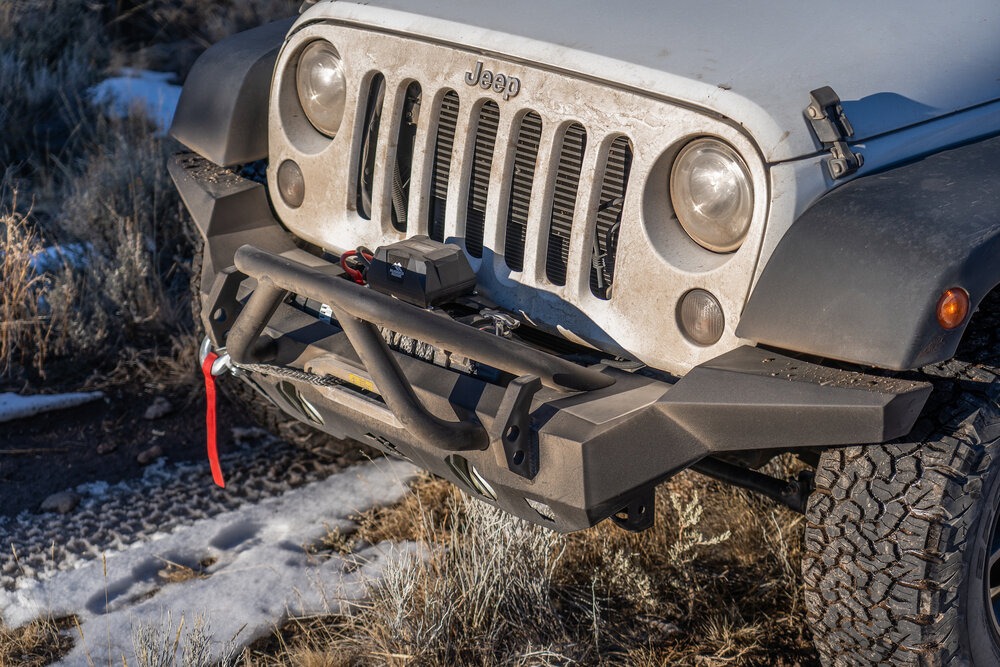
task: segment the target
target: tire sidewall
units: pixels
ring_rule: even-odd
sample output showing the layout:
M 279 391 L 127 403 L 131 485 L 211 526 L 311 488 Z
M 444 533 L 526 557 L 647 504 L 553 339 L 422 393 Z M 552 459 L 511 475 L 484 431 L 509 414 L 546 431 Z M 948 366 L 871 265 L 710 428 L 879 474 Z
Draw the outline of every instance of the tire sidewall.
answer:
M 983 479 L 982 494 L 977 504 L 980 509 L 967 534 L 967 553 L 964 564 L 967 572 L 961 591 L 964 641 L 972 664 L 977 667 L 993 667 L 1000 664 L 1000 638 L 993 626 L 992 612 L 985 597 L 985 579 L 988 575 L 987 565 L 990 554 L 992 532 L 1000 512 L 1000 462 L 994 459 Z M 991 459 L 996 456 L 998 443 L 988 449 Z

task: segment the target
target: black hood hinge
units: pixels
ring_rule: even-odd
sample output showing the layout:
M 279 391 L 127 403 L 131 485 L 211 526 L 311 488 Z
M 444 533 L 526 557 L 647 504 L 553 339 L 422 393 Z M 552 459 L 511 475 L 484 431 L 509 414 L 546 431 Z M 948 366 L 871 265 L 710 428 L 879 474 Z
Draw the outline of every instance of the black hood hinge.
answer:
M 810 103 L 805 112 L 806 118 L 810 121 L 814 134 L 824 147 L 830 150 L 831 156 L 824 161 L 833 180 L 843 178 L 853 173 L 864 164 L 863 155 L 852 151 L 846 140 L 854 135 L 854 130 L 845 113 L 839 97 L 831 87 L 825 86 L 810 92 Z

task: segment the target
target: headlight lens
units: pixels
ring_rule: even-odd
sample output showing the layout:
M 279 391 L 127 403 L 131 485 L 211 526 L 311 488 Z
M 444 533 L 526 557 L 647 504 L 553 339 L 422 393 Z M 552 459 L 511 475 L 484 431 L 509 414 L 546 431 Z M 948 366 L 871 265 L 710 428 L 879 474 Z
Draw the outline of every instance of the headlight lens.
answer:
M 318 40 L 309 44 L 302 53 L 296 70 L 296 84 L 300 103 L 308 119 L 316 129 L 331 138 L 335 137 L 340 126 L 344 113 L 346 101 L 346 84 L 342 59 L 333 45 L 325 40 Z
M 673 165 L 670 181 L 670 197 L 679 222 L 691 238 L 704 247 L 715 252 L 727 252 L 735 250 L 742 244 L 750 225 L 753 211 L 753 193 L 749 171 L 741 157 L 732 147 L 716 139 L 702 138 L 691 142 L 680 151 Z

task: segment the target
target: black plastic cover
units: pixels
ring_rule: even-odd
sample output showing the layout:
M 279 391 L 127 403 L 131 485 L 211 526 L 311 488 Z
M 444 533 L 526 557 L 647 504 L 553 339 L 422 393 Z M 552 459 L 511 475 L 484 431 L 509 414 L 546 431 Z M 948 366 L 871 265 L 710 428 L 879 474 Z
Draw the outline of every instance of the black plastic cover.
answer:
M 210 47 L 196 62 L 185 82 L 170 131 L 171 136 L 217 165 L 228 166 L 255 161 L 267 157 L 267 112 L 271 78 L 278 52 L 295 19 L 278 21 L 231 36 Z
M 736 331 L 737 336 L 774 347 L 894 370 L 912 369 L 952 357 L 968 322 L 948 332 L 936 320 L 936 303 L 945 289 L 959 287 L 967 290 L 973 309 L 1000 281 L 1000 136 L 937 154 L 896 169 L 852 181 L 821 199 L 792 225 L 775 249 L 753 291 Z
M 458 245 L 441 243 L 422 235 L 377 248 L 367 275 L 367 280 L 372 289 L 423 308 L 440 304 L 473 291 L 476 283 L 476 277 L 462 249 Z

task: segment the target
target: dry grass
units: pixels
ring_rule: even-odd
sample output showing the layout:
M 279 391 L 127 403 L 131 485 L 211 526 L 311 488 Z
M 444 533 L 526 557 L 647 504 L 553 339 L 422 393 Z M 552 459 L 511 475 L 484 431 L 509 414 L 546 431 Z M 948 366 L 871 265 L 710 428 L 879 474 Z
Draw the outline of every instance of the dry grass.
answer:
M 23 272 L 23 263 L 5 268 L 4 308 L 31 309 L 24 290 L 39 290 L 45 282 L 47 307 L 66 314 L 66 320 L 32 317 L 31 313 L 0 311 L 8 323 L 0 340 L 0 369 L 11 376 L 11 358 L 28 353 L 17 380 L 36 378 L 46 351 L 64 353 L 78 366 L 91 366 L 112 379 L 92 379 L 92 384 L 138 379 L 145 384 L 174 387 L 196 382 L 195 375 L 178 369 L 192 357 L 186 349 L 193 329 L 187 297 L 192 249 L 186 214 L 164 167 L 166 155 L 178 148 L 171 140 L 158 138 L 141 111 L 125 119 L 108 119 L 90 99 L 87 90 L 117 66 L 151 66 L 184 71 L 205 47 L 230 34 L 298 11 L 298 0 L 224 0 L 213 4 L 192 0 L 118 0 L 109 4 L 83 0 L 10 0 L 0 3 L 0 107 L 0 160 L 6 180 L 16 183 L 33 214 L 0 205 L 1 222 L 15 228 L 10 244 L 43 239 L 50 244 L 81 243 L 86 250 L 83 260 L 62 275 L 33 276 Z M 67 344 L 63 349 L 44 343 L 57 339 Z
M 191 250 L 191 242 L 182 205 L 163 167 L 167 151 L 162 140 L 154 137 L 146 120 L 140 115 L 117 121 L 103 121 L 94 128 L 94 140 L 80 159 L 67 170 L 60 210 L 53 223 L 61 239 L 87 244 L 86 258 L 61 296 L 65 302 L 74 303 L 70 335 L 75 340 L 89 342 L 92 353 L 109 348 L 117 352 L 129 344 L 142 346 L 167 339 L 180 322 L 191 322 L 187 299 Z
M 0 93 L 6 101 L 0 108 L 0 163 L 10 165 L 4 174 L 4 191 L 20 190 L 21 201 L 0 195 L 0 215 L 7 230 L 5 261 L 0 306 L 5 325 L 0 335 L 0 374 L 21 380 L 39 378 L 47 352 L 54 361 L 62 355 L 73 360 L 65 369 L 89 367 L 105 373 L 129 364 L 150 372 L 138 379 L 147 383 L 174 386 L 194 381 L 194 373 L 177 373 L 178 365 L 192 356 L 178 347 L 188 343 L 192 325 L 187 300 L 191 247 L 186 215 L 164 168 L 166 156 L 176 145 L 158 137 L 140 111 L 124 119 L 108 118 L 88 101 L 87 89 L 103 76 L 115 44 L 112 7 L 87 0 L 19 0 L 0 4 Z M 33 274 L 27 261 L 45 245 L 66 247 L 72 244 L 81 249 L 69 266 Z M 17 208 L 29 201 L 31 211 Z M 29 291 L 44 298 L 28 298 Z
M 128 66 L 177 73 L 180 80 L 184 79 L 199 54 L 209 46 L 230 35 L 278 19 L 296 15 L 300 3 L 296 0 L 219 0 L 212 2 L 197 0 L 118 0 L 109 4 L 105 13 L 108 29 L 114 39 L 116 50 L 112 57 L 113 66 Z
M 0 164 L 17 166 L 26 174 L 45 169 L 52 159 L 64 159 L 84 143 L 76 135 L 81 116 L 89 115 L 85 91 L 97 81 L 109 58 L 109 43 L 102 28 L 100 14 L 95 4 L 86 0 L 16 0 L 0 3 L 0 89 L 4 102 L 0 107 Z
M 205 48 L 230 35 L 277 19 L 296 15 L 301 4 L 300 0 L 220 0 L 208 3 L 197 0 L 118 0 L 108 11 L 110 22 L 116 36 L 127 45 L 142 47 L 160 43 L 173 44 L 180 40 L 193 40 Z
M 455 664 L 736 665 L 815 663 L 799 600 L 800 517 L 771 503 L 691 474 L 682 474 L 661 488 L 657 498 L 658 520 L 653 528 L 641 534 L 626 533 L 608 522 L 583 532 L 562 537 L 513 518 L 465 496 L 444 482 L 425 478 L 399 506 L 368 512 L 356 534 L 331 536 L 330 549 L 345 553 L 360 544 L 391 540 L 417 540 L 425 545 L 424 558 L 403 560 L 370 585 L 370 599 L 346 616 L 294 620 L 243 657 L 251 665 L 451 665 Z
M 66 277 L 65 265 L 57 255 L 52 255 L 48 272 L 40 271 L 38 265 L 39 258 L 45 247 L 28 213 L 19 212 L 18 191 L 10 187 L 5 177 L 0 184 L 0 376 L 10 374 L 17 367 L 29 366 L 43 374 L 45 358 L 51 350 L 58 351 L 64 342 L 60 329 L 67 313 L 52 307 L 49 297 L 55 280 Z
M 183 616 L 175 624 L 169 612 L 156 623 L 141 622 L 132 627 L 131 634 L 134 662 L 130 663 L 123 657 L 122 661 L 124 665 L 134 664 L 138 667 L 235 667 L 237 655 L 234 637 L 220 647 L 218 658 L 212 659 L 212 649 L 217 643 L 208 620 L 199 615 L 190 622 Z
M 46 351 L 71 357 L 75 368 L 90 366 L 105 378 L 90 381 L 96 386 L 125 380 L 164 387 L 186 386 L 196 381 L 192 366 L 195 343 L 189 305 L 189 286 L 192 249 L 191 236 L 181 202 L 163 167 L 169 146 L 153 134 L 145 118 L 137 114 L 118 120 L 95 117 L 79 133 L 88 135 L 87 148 L 46 176 L 37 178 L 49 211 L 32 216 L 18 211 L 15 206 L 0 207 L 0 213 L 10 232 L 7 237 L 12 257 L 21 260 L 4 266 L 5 285 L 0 301 L 8 331 L 0 341 L 0 362 L 10 359 L 11 342 L 35 356 L 26 363 L 39 371 Z M 74 248 L 73 260 L 43 274 L 30 274 L 27 261 L 43 247 L 40 229 L 53 247 Z M 42 292 L 45 299 L 25 299 L 27 291 Z M 44 318 L 33 311 L 38 303 L 44 303 Z
M 38 667 L 51 664 L 67 653 L 73 647 L 73 638 L 68 630 L 75 627 L 75 619 L 71 618 L 58 619 L 42 618 L 22 627 L 14 629 L 5 627 L 0 622 L 0 667 Z

